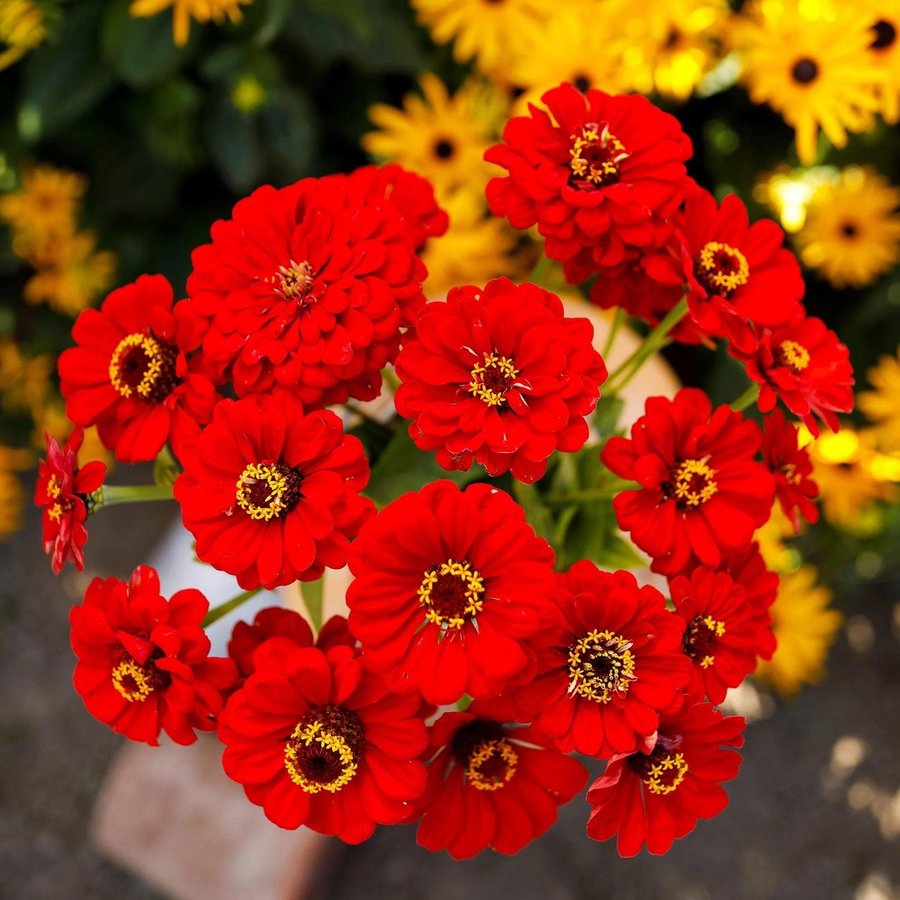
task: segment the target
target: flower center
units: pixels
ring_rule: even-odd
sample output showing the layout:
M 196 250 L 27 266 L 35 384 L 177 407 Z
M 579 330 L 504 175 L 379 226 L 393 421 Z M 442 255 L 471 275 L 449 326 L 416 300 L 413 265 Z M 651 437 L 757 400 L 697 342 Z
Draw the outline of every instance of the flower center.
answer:
M 881 19 L 874 23 L 871 27 L 873 37 L 869 49 L 882 50 L 892 46 L 896 39 L 897 32 L 895 27 L 891 22 Z
M 569 694 L 602 703 L 607 703 L 613 695 L 622 696 L 628 692 L 631 682 L 636 680 L 634 655 L 631 651 L 632 642 L 615 632 L 593 630 L 572 644 L 568 650 Z
M 569 152 L 570 182 L 572 186 L 581 189 L 594 189 L 616 182 L 619 177 L 619 164 L 629 156 L 623 144 L 609 130 L 608 124 L 586 123 L 581 129 L 581 135 L 571 135 L 572 145 Z
M 236 499 L 239 506 L 254 520 L 270 521 L 283 515 L 295 507 L 301 497 L 302 476 L 299 470 L 277 463 L 257 463 L 246 466 L 236 484 Z
M 679 506 L 697 507 L 712 498 L 718 491 L 717 483 L 714 478 L 715 470 L 708 466 L 705 461 L 697 459 L 687 459 L 680 462 L 672 472 L 672 481 L 668 491 L 669 496 L 673 497 Z
M 292 259 L 288 266 L 280 266 L 276 274 L 269 279 L 276 293 L 284 299 L 297 301 L 300 307 L 304 308 L 314 302 L 315 297 L 310 294 L 314 280 L 314 272 L 309 262 L 296 263 Z
M 815 60 L 807 57 L 799 59 L 795 62 L 791 70 L 791 76 L 796 83 L 803 85 L 808 85 L 817 79 L 819 75 L 819 67 Z
M 284 764 L 292 781 L 306 793 L 316 794 L 322 791 L 336 793 L 353 780 L 358 770 L 364 736 L 363 724 L 354 712 L 336 706 L 319 706 L 313 708 L 300 720 L 284 746 Z
M 446 630 L 452 628 L 461 629 L 467 619 L 471 619 L 483 609 L 483 597 L 485 590 L 482 576 L 466 562 L 457 562 L 451 558 L 447 561 L 425 572 L 423 579 L 417 593 L 419 601 L 426 609 L 426 620 L 435 624 Z
M 629 765 L 640 777 L 651 793 L 661 795 L 669 794 L 675 791 L 683 782 L 689 767 L 681 752 L 658 747 L 649 757 L 642 754 L 634 754 L 628 758 Z
M 840 225 L 840 231 L 841 235 L 849 240 L 853 240 L 858 236 L 859 232 L 858 226 L 854 222 L 846 221 Z
M 171 392 L 177 384 L 176 369 L 177 347 L 141 333 L 133 333 L 122 339 L 115 348 L 110 360 L 108 371 L 111 384 L 120 395 L 127 398 L 137 394 L 139 398 L 154 403 L 162 402 Z
M 126 700 L 130 702 L 141 702 L 145 700 L 155 691 L 166 686 L 169 678 L 168 673 L 160 672 L 152 662 L 141 665 L 127 653 L 113 669 L 111 674 L 113 686 L 118 693 Z
M 746 259 L 742 252 L 727 244 L 713 241 L 704 245 L 696 261 L 695 272 L 697 279 L 709 293 L 728 296 L 739 287 L 746 284 L 749 278 L 749 267 Z
M 468 386 L 469 392 L 489 406 L 499 406 L 506 402 L 505 394 L 519 374 L 511 358 L 499 355 L 495 352 L 486 354 L 482 364 L 476 364 L 470 372 L 472 380 Z
M 443 137 L 442 139 L 436 140 L 433 146 L 433 149 L 435 156 L 442 160 L 450 159 L 455 153 L 455 146 L 453 142 Z
M 48 481 L 46 489 L 48 496 L 55 500 L 58 498 L 61 492 L 61 486 L 57 477 L 54 473 Z
M 781 471 L 786 481 L 790 484 L 795 485 L 799 484 L 801 480 L 801 476 L 794 463 L 787 463 L 781 467 Z
M 452 750 L 456 759 L 464 769 L 468 784 L 481 791 L 495 791 L 505 786 L 515 774 L 519 756 L 506 738 L 505 729 L 498 723 L 486 720 L 476 720 L 462 727 L 453 738 Z
M 713 665 L 715 660 L 714 653 L 717 640 L 725 634 L 725 623 L 708 615 L 695 617 L 684 633 L 683 644 L 685 652 L 692 660 L 697 661 L 702 668 L 707 668 Z
M 785 340 L 778 346 L 776 355 L 779 362 L 783 365 L 791 369 L 794 374 L 798 374 L 804 371 L 808 367 L 810 360 L 810 355 L 807 349 L 797 342 L 789 340 Z

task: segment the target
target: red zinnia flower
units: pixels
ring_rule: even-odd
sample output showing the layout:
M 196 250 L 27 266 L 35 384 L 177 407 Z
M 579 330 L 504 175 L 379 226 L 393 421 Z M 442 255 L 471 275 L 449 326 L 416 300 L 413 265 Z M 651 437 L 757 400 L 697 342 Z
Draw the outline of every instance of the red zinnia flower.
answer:
M 692 664 L 688 694 L 701 699 L 706 696 L 714 705 L 724 701 L 728 687 L 736 687 L 756 668 L 757 658 L 770 659 L 775 649 L 771 618 L 767 608 L 749 601 L 745 590 L 727 574 L 698 566 L 689 577 L 678 576 L 670 580 L 670 590 L 676 613 L 685 621 L 683 647 Z
M 566 803 L 585 786 L 587 771 L 580 763 L 545 745 L 531 728 L 510 726 L 493 714 L 491 708 L 475 703 L 465 712 L 446 712 L 431 728 L 431 754 L 435 754 L 429 766 L 424 814 L 417 830 L 417 843 L 431 851 L 447 850 L 454 859 L 470 858 L 488 847 L 503 854 L 514 854 L 551 827 L 556 820 L 558 807 Z
M 667 852 L 676 838 L 683 837 L 692 831 L 698 819 L 716 817 L 727 805 L 729 797 L 719 783 L 736 777 L 741 763 L 740 755 L 733 750 L 743 745 L 744 718 L 734 716 L 725 717 L 709 703 L 697 703 L 689 700 L 680 712 L 662 718 L 654 750 L 648 754 L 617 755 L 610 760 L 604 773 L 588 790 L 587 799 L 592 808 L 587 827 L 588 836 L 601 842 L 618 833 L 617 848 L 621 857 L 637 856 L 645 842 L 650 853 L 660 855 Z
M 154 459 L 168 439 L 179 458 L 187 443 L 195 438 L 201 425 L 209 421 L 218 397 L 210 380 L 192 369 L 186 355 L 200 345 L 199 327 L 184 302 L 173 305 L 173 290 L 167 279 L 159 275 L 144 275 L 111 293 L 99 308 L 82 311 L 71 332 L 78 346 L 65 350 L 59 358 L 60 385 L 68 417 L 79 426 L 97 425 L 101 440 L 121 461 L 134 462 Z
M 192 255 L 193 271 L 187 282 L 189 296 L 198 315 L 208 320 L 209 329 L 203 343 L 204 356 L 225 375 L 231 375 L 238 396 L 269 391 L 275 384 L 288 387 L 308 405 L 339 403 L 351 396 L 369 400 L 379 393 L 382 368 L 397 355 L 401 325 L 410 324 L 424 299 L 420 288 L 426 270 L 414 252 L 420 229 L 411 226 L 394 204 L 375 196 L 357 202 L 343 179 L 309 179 L 280 190 L 265 185 L 235 205 L 231 219 L 214 223 L 211 243 L 197 248 Z
M 544 627 L 552 611 L 547 598 L 553 586 L 553 551 L 526 523 L 523 509 L 508 496 L 485 484 L 472 485 L 464 492 L 448 481 L 438 481 L 393 501 L 363 527 L 352 547 L 349 565 L 355 577 L 347 592 L 350 630 L 361 641 L 365 663 L 384 674 L 393 690 L 419 690 L 427 701 L 438 704 L 454 703 L 464 692 L 477 697 L 497 692 L 532 661 L 524 640 Z
M 767 568 L 759 548 L 759 544 L 755 541 L 746 547 L 732 553 L 726 554 L 717 570 L 729 574 L 744 590 L 748 601 L 761 609 L 768 609 L 776 600 L 779 584 L 779 576 Z
M 175 482 L 174 493 L 181 507 L 184 526 L 195 536 L 197 558 L 235 576 L 242 588 L 270 587 L 319 579 L 325 567 L 340 568 L 346 563 L 349 544 L 364 520 L 375 512 L 373 502 L 359 495 L 368 482 L 369 468 L 360 440 L 344 434 L 341 420 L 332 411 L 321 410 L 304 415 L 299 400 L 285 392 L 219 403 L 211 424 L 203 430 L 185 461 L 185 469 Z
M 50 555 L 53 573 L 59 574 L 67 560 L 71 558 L 77 570 L 82 571 L 84 567 L 83 549 L 88 536 L 85 524 L 88 513 L 87 496 L 102 486 L 106 473 L 106 465 L 100 461 L 92 461 L 79 469 L 77 462 L 77 453 L 83 441 L 83 429 L 75 428 L 63 449 L 53 437 L 46 435 L 46 458 L 40 461 L 34 499 L 37 506 L 43 507 L 42 522 L 44 551 Z
M 683 622 L 666 608 L 664 596 L 652 586 L 639 587 L 633 575 L 623 571 L 609 573 L 598 570 L 592 562 L 582 561 L 572 566 L 567 574 L 558 576 L 558 589 L 553 598 L 561 614 L 562 626 L 557 633 L 541 639 L 536 677 L 515 696 L 522 706 L 535 712 L 534 727 L 554 739 L 559 750 L 606 758 L 615 753 L 635 751 L 657 728 L 660 712 L 668 708 L 687 681 L 690 666 L 682 651 Z
M 261 807 L 272 822 L 289 830 L 304 825 L 321 833 L 334 835 L 351 844 L 370 838 L 377 824 L 395 824 L 409 817 L 412 803 L 423 794 L 427 776 L 420 757 L 428 744 L 427 731 L 418 713 L 419 699 L 413 695 L 400 697 L 388 694 L 377 675 L 364 671 L 350 646 L 335 646 L 326 653 L 313 647 L 297 647 L 276 639 L 265 642 L 254 654 L 255 671 L 229 700 L 221 717 L 218 736 L 226 746 L 222 764 L 229 777 L 243 785 L 247 798 Z
M 837 413 L 851 412 L 853 405 L 852 387 L 854 380 L 847 347 L 839 341 L 837 335 L 818 318 L 800 318 L 790 324 L 773 329 L 761 329 L 757 347 L 752 353 L 745 353 L 735 345 L 730 345 L 729 352 L 745 364 L 748 377 L 760 384 L 758 407 L 764 413 L 771 412 L 779 398 L 789 410 L 801 418 L 813 435 L 819 435 L 819 428 L 814 416 L 820 417 L 834 432 L 840 428 Z
M 556 450 L 578 451 L 589 437 L 585 416 L 592 414 L 599 398 L 599 388 L 607 374 L 603 361 L 592 345 L 593 329 L 588 319 L 564 317 L 560 298 L 530 283 L 517 286 L 503 277 L 488 282 L 484 289 L 470 286 L 451 289 L 446 301 L 427 304 L 416 324 L 416 338 L 405 344 L 395 364 L 401 384 L 394 397 L 399 414 L 410 419 L 409 434 L 421 450 L 437 450 L 437 462 L 445 469 L 469 469 L 474 459 L 484 464 L 489 474 L 495 477 L 509 471 L 522 482 L 532 482 L 544 474 L 549 456 Z
M 526 229 L 536 225 L 546 240 L 545 251 L 549 258 L 566 263 L 587 247 L 597 268 L 618 265 L 632 251 L 659 245 L 670 230 L 665 220 L 674 213 L 683 196 L 685 184 L 685 161 L 691 154 L 691 144 L 677 120 L 638 95 L 611 96 L 593 88 L 584 94 L 568 83 L 546 92 L 542 98 L 550 113 L 531 105 L 529 117 L 512 117 L 502 133 L 505 143 L 488 149 L 484 158 L 507 170 L 508 175 L 490 180 L 486 193 L 492 214 L 506 217 L 514 228 Z
M 195 730 L 214 731 L 215 719 L 222 706 L 222 693 L 230 688 L 237 674 L 231 659 L 209 657 L 210 643 L 201 624 L 210 604 L 201 592 L 193 589 L 178 591 L 168 601 L 161 596 L 158 575 L 151 567 L 138 566 L 127 583 L 115 578 L 94 579 L 88 587 L 83 604 L 70 610 L 71 645 L 79 660 L 74 671 L 74 685 L 91 715 L 131 740 L 157 745 L 161 729 L 178 744 L 190 744 L 196 740 Z
M 761 449 L 764 462 L 775 478 L 776 496 L 785 514 L 798 533 L 799 529 L 798 515 L 811 524 L 818 520 L 819 510 L 813 501 L 818 495 L 818 486 L 812 478 L 813 467 L 807 447 L 798 447 L 798 428 L 793 423 L 788 421 L 780 409 L 776 409 L 765 419 Z
M 754 531 L 768 520 L 774 496 L 774 480 L 766 468 L 753 460 L 761 440 L 757 425 L 724 405 L 713 410 L 709 398 L 698 389 L 681 389 L 673 401 L 657 396 L 647 400 L 645 414 L 632 426 L 630 438 L 611 437 L 602 453 L 602 461 L 617 475 L 637 481 L 642 487 L 620 493 L 613 502 L 619 526 L 630 533 L 636 544 L 654 558 L 652 568 L 665 574 L 677 574 L 687 568 L 693 558 L 712 568 L 718 567 L 725 553 L 738 550 L 751 541 Z

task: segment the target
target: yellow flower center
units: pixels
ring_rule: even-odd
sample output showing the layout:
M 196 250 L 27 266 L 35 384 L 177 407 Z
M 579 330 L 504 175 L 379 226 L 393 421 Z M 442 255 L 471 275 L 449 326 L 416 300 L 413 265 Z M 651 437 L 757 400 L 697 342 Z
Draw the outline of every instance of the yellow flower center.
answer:
M 469 392 L 489 406 L 499 406 L 506 402 L 505 394 L 519 374 L 511 358 L 500 355 L 495 352 L 484 356 L 483 362 L 474 366 L 470 373 L 472 379 L 468 386 Z
M 236 500 L 239 507 L 252 519 L 260 521 L 269 521 L 279 517 L 288 512 L 300 501 L 302 477 L 299 471 L 278 463 L 254 463 L 246 466 L 236 483 Z
M 727 296 L 741 286 L 747 284 L 749 277 L 749 266 L 745 257 L 741 251 L 727 244 L 713 241 L 705 244 L 698 255 L 695 267 L 696 277 L 709 293 Z
M 177 348 L 143 333 L 133 333 L 121 339 L 111 357 L 108 371 L 111 384 L 120 395 L 127 398 L 134 396 L 149 402 L 159 403 L 168 396 L 176 385 L 176 370 Z
M 779 345 L 777 353 L 778 361 L 783 365 L 791 369 L 795 374 L 799 374 L 807 368 L 810 362 L 810 355 L 807 349 L 797 342 L 789 340 L 785 340 Z
M 302 308 L 309 305 L 316 299 L 310 294 L 314 280 L 314 272 L 308 261 L 297 263 L 291 260 L 289 266 L 280 266 L 277 272 L 270 280 L 276 293 L 286 300 L 296 300 Z
M 613 696 L 623 696 L 628 692 L 631 682 L 636 680 L 634 655 L 631 651 L 632 643 L 623 636 L 607 630 L 600 631 L 595 629 L 572 644 L 568 650 L 569 696 L 578 696 L 601 703 L 608 703 Z
M 54 474 L 49 479 L 46 490 L 49 497 L 56 499 L 58 498 L 61 492 L 61 485 L 60 485 L 56 475 Z
M 449 559 L 444 563 L 426 571 L 417 593 L 419 601 L 425 608 L 425 616 L 427 621 L 437 625 L 443 629 L 461 629 L 466 621 L 475 617 L 483 608 L 484 582 L 479 572 L 473 569 L 469 563 Z
M 454 736 L 451 746 L 455 758 L 464 770 L 467 784 L 480 791 L 495 791 L 504 787 L 515 775 L 518 762 L 518 754 L 506 737 L 507 731 L 496 721 L 475 719 L 462 727 Z
M 571 135 L 571 141 L 569 166 L 571 171 L 570 185 L 582 189 L 593 189 L 613 183 L 618 180 L 620 163 L 630 156 L 618 138 L 610 132 L 608 124 L 588 123 L 581 127 L 581 134 Z
M 361 746 L 364 735 L 362 725 L 357 715 L 349 710 L 332 706 L 313 707 L 297 725 L 284 745 L 284 765 L 293 783 L 309 794 L 324 792 L 335 794 L 351 782 L 358 772 Z
M 709 500 L 719 491 L 714 476 L 716 471 L 709 467 L 705 461 L 697 459 L 688 459 L 680 462 L 672 473 L 672 481 L 669 493 L 676 501 L 679 506 L 696 507 Z
M 684 633 L 683 644 L 686 653 L 692 660 L 697 661 L 702 668 L 708 668 L 714 664 L 715 660 L 714 652 L 717 639 L 725 634 L 725 623 L 708 615 L 695 617 Z
M 643 766 L 642 779 L 652 794 L 665 795 L 673 793 L 682 783 L 688 771 L 688 765 L 681 752 L 664 751 L 660 753 L 654 752 Z
M 142 665 L 127 654 L 114 668 L 111 675 L 114 689 L 128 702 L 141 702 L 147 699 L 154 692 L 165 685 L 167 680 L 166 674 L 161 672 L 151 663 Z

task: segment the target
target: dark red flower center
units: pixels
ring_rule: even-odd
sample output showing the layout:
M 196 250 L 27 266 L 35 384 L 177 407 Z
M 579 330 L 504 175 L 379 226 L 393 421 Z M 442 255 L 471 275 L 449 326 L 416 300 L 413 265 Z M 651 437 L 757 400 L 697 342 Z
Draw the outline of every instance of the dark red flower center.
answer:
M 284 746 L 284 763 L 292 782 L 307 793 L 316 794 L 322 791 L 337 793 L 353 779 L 357 773 L 364 742 L 364 729 L 359 716 L 352 711 L 336 706 L 327 705 L 313 707 L 300 720 Z
M 795 374 L 800 374 L 807 368 L 810 362 L 810 355 L 807 349 L 803 345 L 791 340 L 785 340 L 780 343 L 776 349 L 775 355 L 777 362 L 788 368 Z
M 662 486 L 666 496 L 674 500 L 679 507 L 697 507 L 711 499 L 719 491 L 715 478 L 716 471 L 710 467 L 705 460 L 691 458 L 681 461 L 671 470 L 670 481 Z
M 635 681 L 635 657 L 631 650 L 633 643 L 621 635 L 607 630 L 593 630 L 574 642 L 567 650 L 569 681 L 569 696 L 578 696 L 600 703 L 608 703 L 614 696 L 622 697 L 628 692 L 631 682 Z
M 688 626 L 683 637 L 683 645 L 686 654 L 703 668 L 707 668 L 713 665 L 715 660 L 715 650 L 718 639 L 725 634 L 725 623 L 708 615 L 701 616 L 697 615 Z
M 817 79 L 819 75 L 819 66 L 816 61 L 808 57 L 804 57 L 796 61 L 792 67 L 791 72 L 791 76 L 796 83 L 803 85 L 808 85 Z
M 727 244 L 713 241 L 704 245 L 695 262 L 695 275 L 697 279 L 710 294 L 728 296 L 739 287 L 746 284 L 749 278 L 749 267 L 746 259 L 741 251 Z
M 500 789 L 512 779 L 515 774 L 519 756 L 506 737 L 506 730 L 499 723 L 489 720 L 476 719 L 460 728 L 454 736 L 451 747 L 455 758 L 465 771 L 467 783 L 478 790 L 493 791 Z
M 132 657 L 126 653 L 112 671 L 111 675 L 113 686 L 118 693 L 126 700 L 130 702 L 141 702 L 147 699 L 155 691 L 165 688 L 170 682 L 170 676 L 157 668 L 151 659 L 144 664 L 140 664 Z
M 658 745 L 651 755 L 637 753 L 628 757 L 628 763 L 631 769 L 638 774 L 651 793 L 662 795 L 671 794 L 682 784 L 689 768 L 683 754 L 679 751 Z
M 503 405 L 506 401 L 505 395 L 519 374 L 511 358 L 501 355 L 496 350 L 492 353 L 485 355 L 482 363 L 475 365 L 470 372 L 471 380 L 468 385 L 469 392 L 489 406 L 496 407 Z
M 896 40 L 897 32 L 895 25 L 887 20 L 882 19 L 875 22 L 871 27 L 873 35 L 869 48 L 876 50 L 883 50 L 892 46 Z
M 295 507 L 301 498 L 302 475 L 299 470 L 279 463 L 256 463 L 246 466 L 236 484 L 236 500 L 239 506 L 251 519 L 269 521 L 285 514 Z
M 571 171 L 569 181 L 572 186 L 581 189 L 591 190 L 611 184 L 619 180 L 620 165 L 629 155 L 621 141 L 611 133 L 607 123 L 586 123 L 581 129 L 580 134 L 572 135 L 571 140 L 569 167 Z
M 312 267 L 309 262 L 305 261 L 299 263 L 291 259 L 288 266 L 280 266 L 276 274 L 269 279 L 276 294 L 280 295 L 284 300 L 295 301 L 300 309 L 307 307 L 317 299 L 312 294 L 312 288 L 315 277 Z
M 176 374 L 177 347 L 142 333 L 133 333 L 122 339 L 116 347 L 110 359 L 108 372 L 111 384 L 120 395 L 127 398 L 133 396 L 154 403 L 162 402 L 171 392 L 178 382 Z
M 426 571 L 417 592 L 418 600 L 425 608 L 426 620 L 437 625 L 444 630 L 451 629 L 461 629 L 467 620 L 474 618 L 483 608 L 484 583 L 481 574 L 467 562 L 458 562 L 452 559 L 446 561 Z

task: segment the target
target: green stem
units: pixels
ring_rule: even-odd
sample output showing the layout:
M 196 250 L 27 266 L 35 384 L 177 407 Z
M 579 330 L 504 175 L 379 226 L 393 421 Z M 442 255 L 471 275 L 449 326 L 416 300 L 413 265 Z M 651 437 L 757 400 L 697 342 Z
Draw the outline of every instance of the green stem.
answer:
M 543 286 L 543 280 L 552 267 L 552 263 L 549 258 L 542 254 L 538 259 L 531 272 L 528 281 L 539 286 Z
M 457 711 L 461 712 L 465 712 L 471 704 L 473 702 L 473 698 L 468 694 L 464 694 L 456 703 L 456 707 Z
M 387 386 L 391 388 L 391 390 L 395 392 L 400 385 L 400 381 L 395 372 L 393 366 L 389 366 L 382 370 L 382 377 Z
M 605 359 L 609 354 L 614 344 L 615 339 L 626 317 L 625 311 L 623 307 L 617 307 L 612 324 L 603 348 L 600 355 Z
M 633 484 L 627 481 L 621 481 L 604 487 L 585 489 L 565 493 L 544 495 L 543 501 L 547 506 L 562 507 L 577 504 L 582 504 L 596 500 L 609 499 L 615 496 Z
M 317 581 L 301 583 L 300 590 L 303 601 L 309 615 L 310 621 L 316 634 L 320 631 L 323 623 L 323 579 L 319 578 Z
M 249 599 L 261 591 L 261 586 L 253 589 L 245 591 L 229 600 L 209 610 L 202 622 L 202 627 L 206 627 L 240 606 Z
M 756 400 L 759 394 L 759 384 L 753 383 L 734 401 L 729 406 L 736 411 L 741 411 L 752 405 Z
M 641 367 L 653 354 L 667 343 L 668 333 L 687 313 L 687 300 L 684 296 L 666 315 L 648 335 L 637 349 L 610 374 L 605 391 L 606 396 L 616 393 L 634 376 Z M 616 384 L 616 380 L 624 377 L 620 384 Z
M 92 496 L 92 510 L 97 510 L 104 507 L 127 503 L 173 499 L 172 489 L 171 485 L 153 485 L 102 485 Z

